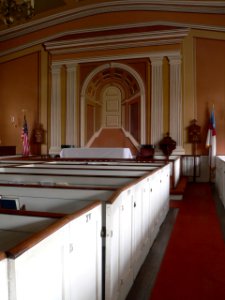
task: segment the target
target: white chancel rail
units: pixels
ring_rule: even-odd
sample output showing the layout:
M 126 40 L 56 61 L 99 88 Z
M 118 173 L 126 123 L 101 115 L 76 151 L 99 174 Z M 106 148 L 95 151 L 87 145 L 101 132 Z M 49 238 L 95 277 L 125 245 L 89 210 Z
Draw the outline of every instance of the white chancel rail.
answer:
M 97 300 L 124 300 L 128 293 L 142 264 L 146 257 L 159 231 L 161 225 L 169 209 L 169 202 L 170 164 L 138 163 L 124 165 L 114 162 L 103 165 L 93 163 L 89 165 L 63 162 L 31 162 L 26 164 L 4 165 L 0 170 L 0 192 L 3 197 L 17 199 L 21 206 L 25 205 L 27 213 L 53 214 L 64 213 L 64 217 L 52 220 L 51 216 L 31 216 L 27 218 L 21 215 L 0 217 L 0 238 L 2 245 L 0 256 L 0 276 L 1 300 L 37 300 L 41 299 L 56 300 L 68 299 Z M 14 243 L 7 246 L 2 239 L 7 234 L 7 241 Z M 4 215 L 0 208 L 0 216 Z M 17 227 L 17 232 L 12 231 Z

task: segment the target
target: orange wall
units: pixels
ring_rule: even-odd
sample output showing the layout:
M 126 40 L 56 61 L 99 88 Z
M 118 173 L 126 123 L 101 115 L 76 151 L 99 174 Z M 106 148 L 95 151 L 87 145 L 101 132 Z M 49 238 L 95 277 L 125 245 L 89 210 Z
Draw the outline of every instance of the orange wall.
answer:
M 1 64 L 0 73 L 0 103 L 1 107 L 0 114 L 1 114 L 0 121 L 0 135 L 1 145 L 16 145 L 16 150 L 18 154 L 22 152 L 21 133 L 23 118 L 23 110 L 25 110 L 28 124 L 29 136 L 31 136 L 32 132 L 38 121 L 38 114 L 39 84 L 38 65 L 39 57 L 38 53 L 34 53 Z M 11 118 L 13 116 L 16 123 L 12 124 Z M 35 149 L 33 149 L 34 153 Z
M 225 141 L 224 137 L 225 131 L 225 54 L 225 41 L 219 40 L 214 40 L 199 38 L 197 38 L 196 43 L 196 81 L 197 115 L 198 125 L 200 125 L 202 130 L 202 142 L 199 148 L 203 153 L 206 153 L 205 143 L 207 134 L 207 129 L 209 118 L 209 114 L 214 104 L 215 110 L 217 141 L 217 154 L 225 154 Z

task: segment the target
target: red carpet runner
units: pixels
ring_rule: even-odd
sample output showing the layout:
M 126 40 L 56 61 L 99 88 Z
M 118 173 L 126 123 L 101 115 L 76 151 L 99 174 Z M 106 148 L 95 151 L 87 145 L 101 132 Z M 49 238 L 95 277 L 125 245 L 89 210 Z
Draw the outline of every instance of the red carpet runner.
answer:
M 212 198 L 212 194 L 210 185 L 206 183 L 188 184 L 183 201 L 180 204 L 180 208 L 174 228 L 159 272 L 151 295 L 150 300 L 225 300 L 225 244 L 216 211 L 215 204 Z

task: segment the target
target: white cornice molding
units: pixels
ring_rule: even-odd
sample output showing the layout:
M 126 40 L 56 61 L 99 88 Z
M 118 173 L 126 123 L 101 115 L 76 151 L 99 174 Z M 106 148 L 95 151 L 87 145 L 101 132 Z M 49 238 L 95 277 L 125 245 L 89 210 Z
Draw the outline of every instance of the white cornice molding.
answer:
M 159 38 L 167 38 L 182 37 L 188 33 L 187 29 L 172 29 L 168 30 L 162 30 L 143 32 L 114 35 L 107 35 L 107 41 L 105 35 L 103 35 L 99 37 L 94 37 L 88 38 L 90 37 L 79 39 L 73 39 L 57 41 L 52 41 L 45 43 L 46 49 L 49 50 L 59 50 L 63 48 L 68 48 L 81 47 L 89 45 L 96 45 L 96 46 L 109 43 L 117 43 L 121 41 L 127 42 L 131 40 L 134 41 L 140 41 Z
M 117 60 L 115 61 L 121 60 L 132 59 L 145 58 L 149 58 L 151 55 L 151 58 L 162 56 L 160 57 L 168 57 L 166 56 L 175 57 L 181 55 L 179 50 L 175 50 L 173 51 L 162 51 L 156 52 L 140 53 L 132 54 L 120 55 L 113 55 L 94 57 L 90 57 L 79 59 L 70 59 L 66 60 L 54 61 L 52 62 L 52 66 L 59 66 L 71 64 L 77 64 L 91 62 L 99 62 L 112 61 Z
M 147 11 L 179 12 L 199 13 L 216 14 L 225 14 L 225 1 L 180 1 L 170 0 L 166 1 L 156 0 L 139 0 L 138 2 L 135 0 L 115 0 L 113 1 L 109 1 L 84 5 L 52 15 L 38 19 L 34 19 L 26 23 L 10 28 L 5 29 L 0 31 L 0 41 L 1 41 L 21 36 L 42 29 L 52 26 L 61 24 L 67 22 L 77 20 L 81 18 L 90 16 L 98 14 L 122 11 L 136 11 L 140 10 Z
M 144 47 L 148 46 L 157 45 L 181 43 L 184 37 L 188 35 L 189 30 L 185 29 L 178 29 L 174 30 L 166 30 L 150 32 L 137 33 L 133 33 L 107 36 L 107 38 L 104 36 L 93 38 L 89 38 L 79 39 L 60 41 L 45 43 L 45 48 L 52 54 L 64 54 L 81 52 L 86 51 L 95 51 L 117 49 L 123 49 L 140 47 Z
M 102 31 L 102 35 L 109 30 L 128 29 L 132 29 L 151 26 L 171 26 L 175 28 L 186 30 L 194 29 L 199 30 L 204 30 L 225 33 L 225 27 L 212 26 L 195 24 L 187 23 L 172 22 L 164 21 L 158 20 L 160 21 L 148 22 L 137 23 L 131 24 L 127 24 L 105 27 L 96 27 L 89 29 L 75 30 L 64 32 L 62 32 L 40 39 L 15 47 L 0 52 L 0 57 L 1 57 L 30 48 L 36 46 L 36 45 L 49 44 L 55 39 L 65 37 L 65 40 L 67 35 L 79 34 L 88 33 L 86 34 L 93 33 Z M 4 40 L 4 38 L 0 36 L 0 42 Z
M 85 47 L 82 52 L 82 48 L 62 50 L 51 51 L 51 54 L 68 54 L 84 52 L 92 51 L 111 50 L 115 50 L 142 47 L 155 46 L 166 45 L 177 44 L 181 43 L 182 39 L 180 38 L 175 38 L 173 39 L 162 39 L 158 40 L 137 42 L 133 41 L 133 42 L 119 44 L 113 45 L 112 44 L 96 46 L 89 47 Z

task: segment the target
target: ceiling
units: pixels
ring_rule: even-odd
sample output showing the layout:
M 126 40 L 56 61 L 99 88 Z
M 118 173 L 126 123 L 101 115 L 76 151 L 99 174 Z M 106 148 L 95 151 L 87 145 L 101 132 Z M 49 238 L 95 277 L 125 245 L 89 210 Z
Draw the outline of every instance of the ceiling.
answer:
M 130 7 L 130 11 L 141 8 L 145 10 L 145 8 L 153 10 L 174 11 L 197 12 L 215 14 L 225 14 L 225 0 L 221 1 L 187 0 L 169 0 L 165 1 L 159 0 L 98 0 L 34 0 L 34 7 L 35 13 L 31 20 L 18 22 L 8 26 L 1 22 L 0 23 L 0 35 L 4 35 L 15 30 L 20 30 L 26 26 L 31 27 L 39 22 L 43 28 L 45 23 L 47 28 L 48 24 L 48 21 L 54 19 L 54 23 L 60 22 L 63 16 L 70 15 L 70 19 L 83 11 L 84 14 L 92 14 L 94 10 L 99 11 L 102 13 L 106 11 L 115 11 L 124 10 L 124 7 Z
M 42 18 L 43 17 L 68 10 L 74 8 L 81 6 L 98 4 L 97 5 L 103 4 L 103 6 L 105 2 L 117 2 L 119 6 L 124 1 L 116 0 L 34 0 L 34 4 L 35 14 L 34 19 Z M 128 6 L 133 3 L 140 4 L 146 3 L 151 4 L 155 6 L 167 7 L 176 6 L 187 8 L 193 6 L 193 9 L 198 6 L 204 7 L 208 6 L 209 7 L 220 7 L 220 3 L 225 3 L 225 0 L 220 1 L 210 0 L 204 1 L 206 0 L 188 0 L 184 1 L 180 0 L 169 0 L 165 1 L 159 0 L 146 0 L 144 1 L 140 0 L 136 1 L 132 0 L 127 0 L 126 2 Z M 20 0 L 16 0 L 17 3 Z M 3 25 L 3 20 L 2 23 Z

